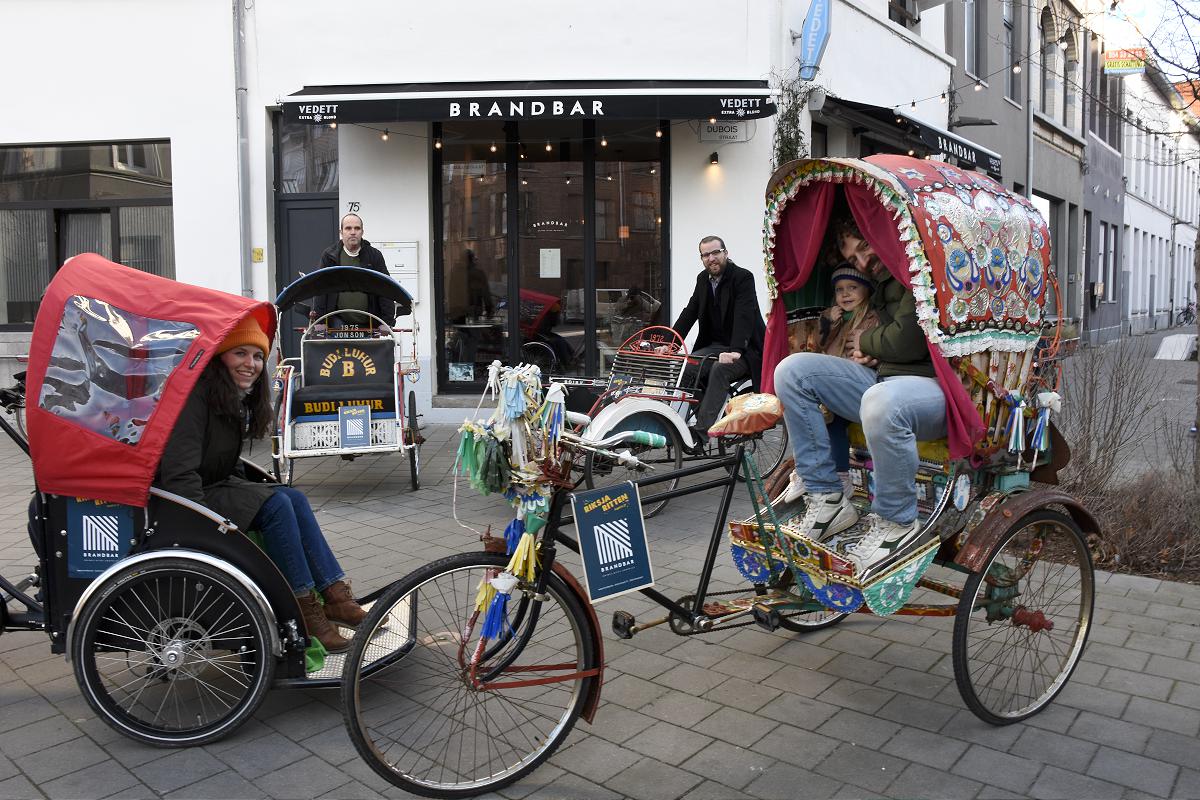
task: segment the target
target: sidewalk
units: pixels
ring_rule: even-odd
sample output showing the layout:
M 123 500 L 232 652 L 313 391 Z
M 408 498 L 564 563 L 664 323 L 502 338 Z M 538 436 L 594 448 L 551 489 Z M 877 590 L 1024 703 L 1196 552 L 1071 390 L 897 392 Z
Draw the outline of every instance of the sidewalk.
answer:
M 594 725 L 579 723 L 562 749 L 525 781 L 502 792 L 507 798 L 795 798 L 1199 798 L 1200 789 L 1200 587 L 1099 573 L 1094 630 L 1082 664 L 1056 703 L 1027 722 L 996 729 L 978 721 L 962 704 L 953 679 L 950 650 L 952 620 L 853 616 L 834 628 L 802 636 L 750 628 L 684 639 L 659 626 L 622 642 L 606 629 L 613 610 L 646 611 L 646 602 L 624 598 L 600 605 L 608 667 L 602 702 Z M 273 691 L 252 721 L 229 738 L 210 746 L 179 751 L 150 748 L 127 740 L 96 719 L 78 691 L 70 665 L 50 652 L 44 634 L 8 633 L 0 638 L 0 798 L 181 798 L 306 797 L 363 798 L 407 796 L 377 777 L 358 757 L 344 732 L 336 691 Z M 430 426 L 423 452 L 423 489 L 411 493 L 406 459 L 394 456 L 344 462 L 335 458 L 298 461 L 297 485 L 308 493 L 332 545 L 360 593 L 372 590 L 432 559 L 477 547 L 476 535 L 453 521 L 451 470 L 457 441 L 452 426 Z M 675 502 L 648 524 L 657 580 L 669 595 L 692 592 L 718 497 L 711 493 Z M 24 517 L 31 481 L 27 459 L 5 439 L 0 453 L 0 574 L 16 580 L 33 566 Z M 476 528 L 508 523 L 508 506 L 459 486 L 458 514 Z M 734 586 L 737 574 L 723 551 L 714 581 Z M 744 500 L 735 504 L 734 515 L 749 508 Z

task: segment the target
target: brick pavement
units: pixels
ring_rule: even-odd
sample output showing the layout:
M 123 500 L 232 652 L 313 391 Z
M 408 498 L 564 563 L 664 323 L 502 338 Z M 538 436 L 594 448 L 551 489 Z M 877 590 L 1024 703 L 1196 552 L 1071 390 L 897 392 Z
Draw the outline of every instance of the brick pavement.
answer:
M 997 729 L 980 722 L 964 707 L 955 689 L 949 652 L 951 620 L 854 616 L 834 628 L 801 636 L 752 628 L 682 639 L 659 627 L 622 642 L 605 630 L 608 667 L 602 705 L 593 726 L 580 723 L 560 751 L 528 779 L 502 792 L 505 798 L 774 798 L 927 797 L 931 798 L 1080 797 L 1097 798 L 1200 797 L 1200 587 L 1100 573 L 1094 630 L 1083 662 L 1056 704 L 1027 722 Z M 0 797 L 96 798 L 403 797 L 358 759 L 342 727 L 336 691 L 272 691 L 254 718 L 221 743 L 182 751 L 155 749 L 128 741 L 97 720 L 79 693 L 68 664 L 50 654 L 44 634 L 10 633 L 0 636 Z M 310 494 L 324 528 L 359 590 L 371 590 L 436 557 L 473 548 L 475 537 L 451 519 L 453 428 L 430 426 L 424 461 L 425 489 L 409 492 L 407 464 L 402 458 L 300 460 L 297 483 Z M 673 594 L 692 590 L 716 494 L 676 501 L 649 525 L 657 579 Z M 0 574 L 17 578 L 32 566 L 23 513 L 31 483 L 28 462 L 5 440 L 0 449 Z M 459 517 L 476 526 L 507 523 L 507 506 L 460 488 Z M 607 602 L 598 609 L 603 625 L 616 607 L 647 614 L 651 606 L 640 598 Z M 715 582 L 732 587 L 738 576 L 723 554 Z

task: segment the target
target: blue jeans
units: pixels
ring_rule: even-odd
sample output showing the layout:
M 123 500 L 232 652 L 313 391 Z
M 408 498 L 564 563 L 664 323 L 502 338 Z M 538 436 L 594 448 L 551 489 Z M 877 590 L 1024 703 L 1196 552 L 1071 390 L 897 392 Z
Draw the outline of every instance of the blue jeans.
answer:
M 333 583 L 344 578 L 344 573 L 326 542 L 304 493 L 292 488 L 280 486 L 260 508 L 251 526 L 262 534 L 267 554 L 282 572 L 296 595 L 304 594 L 314 589 L 323 590 Z
M 817 353 L 797 353 L 782 360 L 775 370 L 775 390 L 784 407 L 785 418 L 796 464 L 796 470 L 810 493 L 842 492 L 831 447 L 829 432 L 818 405 L 823 404 L 837 416 L 862 424 L 873 463 L 875 490 L 873 511 L 882 517 L 900 524 L 910 524 L 917 516 L 915 479 L 918 467 L 917 442 L 946 436 L 945 398 L 936 379 L 916 376 L 896 376 L 879 380 L 875 371 L 846 359 Z

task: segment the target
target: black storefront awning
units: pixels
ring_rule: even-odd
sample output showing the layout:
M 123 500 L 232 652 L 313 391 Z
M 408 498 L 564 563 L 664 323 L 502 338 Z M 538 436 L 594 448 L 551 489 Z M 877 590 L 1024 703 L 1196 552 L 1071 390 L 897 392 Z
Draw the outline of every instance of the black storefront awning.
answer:
M 837 98 L 826 98 L 820 110 L 821 116 L 841 118 L 853 125 L 862 125 L 883 134 L 887 137 L 915 145 L 919 143 L 926 151 L 953 156 L 961 167 L 980 169 L 998 178 L 1001 174 L 1001 156 L 967 139 L 896 110 Z
M 699 81 L 641 80 L 633 81 L 550 81 L 386 84 L 306 87 L 281 100 L 285 121 L 304 124 L 471 120 L 596 119 L 712 119 L 725 120 L 755 119 L 775 115 L 774 90 L 761 80 Z

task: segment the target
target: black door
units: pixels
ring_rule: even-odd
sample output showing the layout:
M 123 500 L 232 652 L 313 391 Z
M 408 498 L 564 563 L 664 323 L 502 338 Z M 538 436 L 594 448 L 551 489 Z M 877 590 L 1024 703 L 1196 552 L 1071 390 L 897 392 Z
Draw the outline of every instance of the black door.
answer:
M 309 194 L 302 198 L 284 194 L 279 201 L 277 234 L 278 240 L 277 289 L 281 290 L 302 275 L 320 267 L 320 253 L 338 239 L 337 193 L 319 195 Z M 306 315 L 294 309 L 281 322 L 281 342 L 285 357 L 298 356 L 300 332 L 295 329 L 306 324 Z

